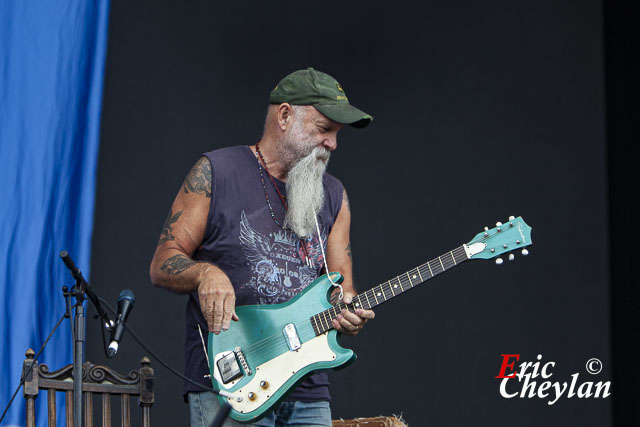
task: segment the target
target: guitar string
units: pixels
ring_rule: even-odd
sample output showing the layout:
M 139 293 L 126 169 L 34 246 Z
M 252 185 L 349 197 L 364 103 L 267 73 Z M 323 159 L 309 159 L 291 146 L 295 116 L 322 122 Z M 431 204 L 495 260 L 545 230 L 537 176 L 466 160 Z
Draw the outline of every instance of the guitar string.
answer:
M 390 298 L 396 295 L 392 289 L 391 284 L 391 280 L 397 280 L 401 287 L 402 293 L 409 289 L 421 284 L 438 274 L 442 273 L 453 266 L 457 265 L 457 262 L 448 260 L 442 261 L 442 256 L 427 262 L 381 284 L 371 288 L 361 294 L 357 295 L 362 307 L 361 297 L 364 293 L 365 298 L 371 297 L 377 300 L 374 289 L 379 288 L 385 299 L 383 302 L 389 299 L 386 294 L 391 293 Z M 334 320 L 335 311 L 338 307 L 340 311 L 344 308 L 356 310 L 354 303 L 348 304 L 341 303 L 315 315 L 311 316 L 309 320 L 305 319 L 301 325 L 296 325 L 300 335 L 312 331 L 315 335 L 316 331 L 323 333 L 334 328 L 328 324 L 328 320 Z M 414 285 L 408 277 L 405 280 L 404 275 L 410 273 L 415 270 L 421 275 L 420 269 L 424 268 L 437 260 L 448 266 L 434 275 L 431 268 L 429 272 L 430 277 Z M 278 344 L 282 344 L 282 339 L 278 332 L 249 346 L 244 350 L 246 355 L 253 354 L 258 350 L 264 350 L 264 347 L 272 344 L 274 340 L 277 340 Z M 464 252 L 466 256 L 464 246 L 459 246 L 450 252 L 455 260 L 456 255 L 460 255 Z M 310 319 L 322 315 L 322 319 L 316 318 L 316 323 L 319 319 L 324 322 L 320 328 L 314 328 Z M 496 235 L 497 233 L 490 235 L 481 237 L 478 242 L 486 241 Z M 388 289 L 383 288 L 388 283 Z M 370 308 L 374 307 L 369 302 Z M 465 257 L 462 261 L 469 259 Z M 408 289 L 403 287 L 409 285 Z M 382 304 L 378 302 L 376 305 Z M 330 313 L 333 309 L 334 313 Z
M 398 280 L 403 292 L 405 291 L 405 286 L 410 286 L 406 290 L 425 282 L 421 281 L 414 286 L 409 279 L 403 276 L 415 270 L 420 273 L 419 268 L 423 268 L 426 264 L 435 262 L 437 258 L 424 264 L 407 271 L 401 275 L 391 279 L 358 295 L 359 298 L 361 295 L 371 293 L 370 297 L 374 297 L 373 289 L 379 287 L 383 292 L 386 300 L 395 296 L 391 288 L 391 280 Z M 357 307 L 352 303 L 348 305 L 341 303 L 340 304 L 325 310 L 310 317 L 312 318 L 316 316 L 323 315 L 323 324 L 321 328 L 324 332 L 334 328 L 329 326 L 327 318 L 331 320 L 335 319 L 334 314 L 330 312 L 336 308 L 340 308 L 340 312 L 344 308 L 352 308 L 354 311 Z M 278 344 L 282 344 L 282 338 L 278 332 L 249 346 L 244 350 L 245 354 L 254 353 L 259 349 L 264 351 L 264 347 L 270 344 L 276 339 Z M 305 319 L 300 328 L 299 334 L 309 332 L 313 327 L 311 320 Z M 441 262 L 447 266 L 445 269 L 428 278 L 427 280 L 457 264 L 458 263 L 447 259 Z M 456 252 L 456 255 L 462 255 L 465 249 L 461 246 L 449 252 Z M 383 286 L 389 283 L 387 291 Z M 386 294 L 390 294 L 389 298 L 386 298 Z M 325 323 L 329 329 L 325 329 Z M 442 254 L 439 258 L 443 256 Z
M 385 301 L 396 295 L 391 286 L 391 281 L 395 279 L 401 287 L 402 292 L 403 292 L 422 283 L 426 280 L 420 282 L 414 285 L 410 279 L 403 276 L 414 271 L 418 273 L 422 276 L 420 269 L 425 269 L 425 275 L 427 274 L 425 266 L 431 263 L 437 263 L 435 259 L 424 264 L 414 268 L 401 275 L 389 280 L 358 295 L 361 304 L 361 296 L 364 294 L 366 298 L 370 297 L 375 300 L 375 289 L 378 288 L 384 295 Z M 300 334 L 313 330 L 314 335 L 316 333 L 316 329 L 322 333 L 333 328 L 329 326 L 327 318 L 331 320 L 335 319 L 335 314 L 332 310 L 337 309 L 350 308 L 355 310 L 354 304 L 348 305 L 341 303 L 338 305 L 330 308 L 322 312 L 318 313 L 310 318 L 323 316 L 314 320 L 321 322 L 321 328 L 314 329 L 311 320 L 306 320 L 300 325 L 296 325 Z M 257 342 L 248 347 L 245 351 L 252 354 L 259 349 L 264 349 L 264 346 L 271 344 L 274 337 L 278 342 L 282 348 L 282 338 L 276 333 Z M 429 271 L 430 276 L 427 280 L 445 271 L 453 266 L 458 264 L 447 257 L 442 264 L 447 264 L 444 270 L 440 271 L 433 276 Z M 449 252 L 455 257 L 460 257 L 464 252 L 465 256 L 462 261 L 467 260 L 463 245 Z M 437 261 L 442 262 L 442 254 Z M 394 288 L 399 285 L 393 285 Z M 387 289 L 384 288 L 387 284 Z M 373 307 L 371 304 L 369 308 Z
M 391 289 L 390 280 L 400 280 L 400 285 L 404 291 L 406 286 L 413 287 L 424 282 L 420 281 L 418 284 L 414 285 L 406 278 L 404 278 L 404 275 L 415 270 L 421 274 L 423 273 L 417 269 L 421 268 L 425 269 L 425 263 L 422 266 L 416 267 L 401 275 L 389 280 L 358 295 L 360 300 L 363 294 L 367 294 L 366 297 L 374 298 L 374 289 L 379 288 L 384 292 L 385 297 L 385 301 L 394 296 L 394 292 Z M 338 305 L 330 308 L 311 317 L 323 315 L 323 319 L 317 319 L 323 321 L 322 329 L 326 331 L 325 327 L 325 323 L 327 323 L 327 317 L 331 320 L 335 319 L 335 313 L 330 313 L 335 308 L 341 311 L 344 307 L 354 310 L 357 308 L 353 303 L 349 305 L 342 303 Z M 280 334 L 276 333 L 257 342 L 248 347 L 248 351 L 255 350 L 259 344 L 268 344 L 268 342 L 272 337 L 280 340 Z M 444 263 L 448 266 L 445 269 L 445 270 L 457 264 L 455 262 L 445 259 Z M 463 251 L 463 247 L 461 246 L 451 251 L 451 253 L 455 251 L 458 256 L 462 255 Z M 303 326 L 313 328 L 311 321 L 305 319 Z M 386 290 L 383 287 L 389 283 Z M 431 263 L 435 262 L 435 259 L 428 262 Z

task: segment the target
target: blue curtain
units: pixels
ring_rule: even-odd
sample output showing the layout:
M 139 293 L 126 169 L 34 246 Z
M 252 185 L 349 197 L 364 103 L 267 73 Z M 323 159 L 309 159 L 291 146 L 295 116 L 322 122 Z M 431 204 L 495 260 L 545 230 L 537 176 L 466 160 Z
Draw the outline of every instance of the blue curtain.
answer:
M 65 309 L 60 287 L 74 283 L 57 254 L 65 248 L 88 278 L 94 210 L 95 181 L 109 5 L 109 0 L 1 0 L 0 5 L 0 341 L 0 412 L 4 409 L 20 379 L 22 365 L 27 347 L 37 351 Z M 65 320 L 43 352 L 40 361 L 55 369 L 72 362 L 72 343 L 69 320 Z M 20 392 L 2 426 L 24 425 L 24 398 Z M 45 416 L 46 395 L 41 395 L 36 409 Z

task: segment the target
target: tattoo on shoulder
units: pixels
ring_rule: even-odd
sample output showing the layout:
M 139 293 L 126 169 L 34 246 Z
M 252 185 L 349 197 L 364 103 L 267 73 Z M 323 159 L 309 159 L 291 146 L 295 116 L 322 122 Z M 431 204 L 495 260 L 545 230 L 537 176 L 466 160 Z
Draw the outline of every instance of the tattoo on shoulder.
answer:
M 206 195 L 204 196 L 211 199 L 212 177 L 211 165 L 209 161 L 206 157 L 201 157 L 196 163 L 189 172 L 184 182 L 183 187 L 184 193 L 192 193 Z
M 350 205 L 346 190 L 343 189 L 343 201 L 345 201 L 347 206 L 347 209 L 351 212 Z
M 161 234 L 158 244 L 159 245 L 165 242 L 175 240 L 175 238 L 171 231 L 173 231 L 172 226 L 179 218 L 183 211 L 181 210 L 174 214 L 170 211 L 165 221 Z
M 161 267 L 161 270 L 171 275 L 177 275 L 197 264 L 198 263 L 184 255 L 179 254 L 171 257 L 166 260 Z

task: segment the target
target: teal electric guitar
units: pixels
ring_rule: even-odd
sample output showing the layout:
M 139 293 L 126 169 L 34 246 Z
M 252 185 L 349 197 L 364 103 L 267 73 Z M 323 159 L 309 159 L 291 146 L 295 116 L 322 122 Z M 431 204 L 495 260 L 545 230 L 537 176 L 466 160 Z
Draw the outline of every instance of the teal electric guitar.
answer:
M 248 422 L 261 418 L 280 401 L 309 374 L 316 371 L 341 368 L 353 361 L 356 356 L 352 350 L 341 347 L 337 341 L 337 331 L 333 329 L 332 322 L 344 307 L 353 312 L 356 308 L 371 309 L 470 259 L 491 259 L 506 253 L 511 261 L 514 256 L 513 252 L 520 250 L 524 256 L 528 253 L 525 247 L 531 244 L 531 229 L 521 217 L 510 217 L 507 222 L 477 234 L 471 241 L 356 296 L 351 304 L 340 304 L 333 306 L 328 299 L 333 287 L 326 275 L 320 277 L 288 302 L 274 305 L 253 305 L 235 307 L 240 321 L 231 323 L 229 330 L 217 335 L 209 334 L 208 348 L 211 376 L 214 388 L 221 394 L 217 397 L 221 403 L 228 402 L 232 407 L 230 416 L 237 421 Z M 343 277 L 338 273 L 332 271 L 331 276 L 334 281 L 341 282 Z M 496 264 L 502 264 L 502 258 L 496 258 Z

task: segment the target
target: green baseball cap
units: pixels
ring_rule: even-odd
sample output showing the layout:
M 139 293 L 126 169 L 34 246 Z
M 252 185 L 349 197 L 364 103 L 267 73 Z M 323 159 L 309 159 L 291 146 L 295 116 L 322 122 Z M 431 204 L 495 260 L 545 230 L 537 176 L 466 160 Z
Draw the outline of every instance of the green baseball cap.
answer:
M 372 116 L 356 108 L 350 104 L 344 91 L 340 85 L 333 77 L 309 67 L 308 69 L 296 71 L 283 78 L 271 92 L 270 97 L 270 104 L 289 103 L 293 105 L 312 105 L 320 112 L 332 120 L 358 128 L 364 128 L 373 120 Z

